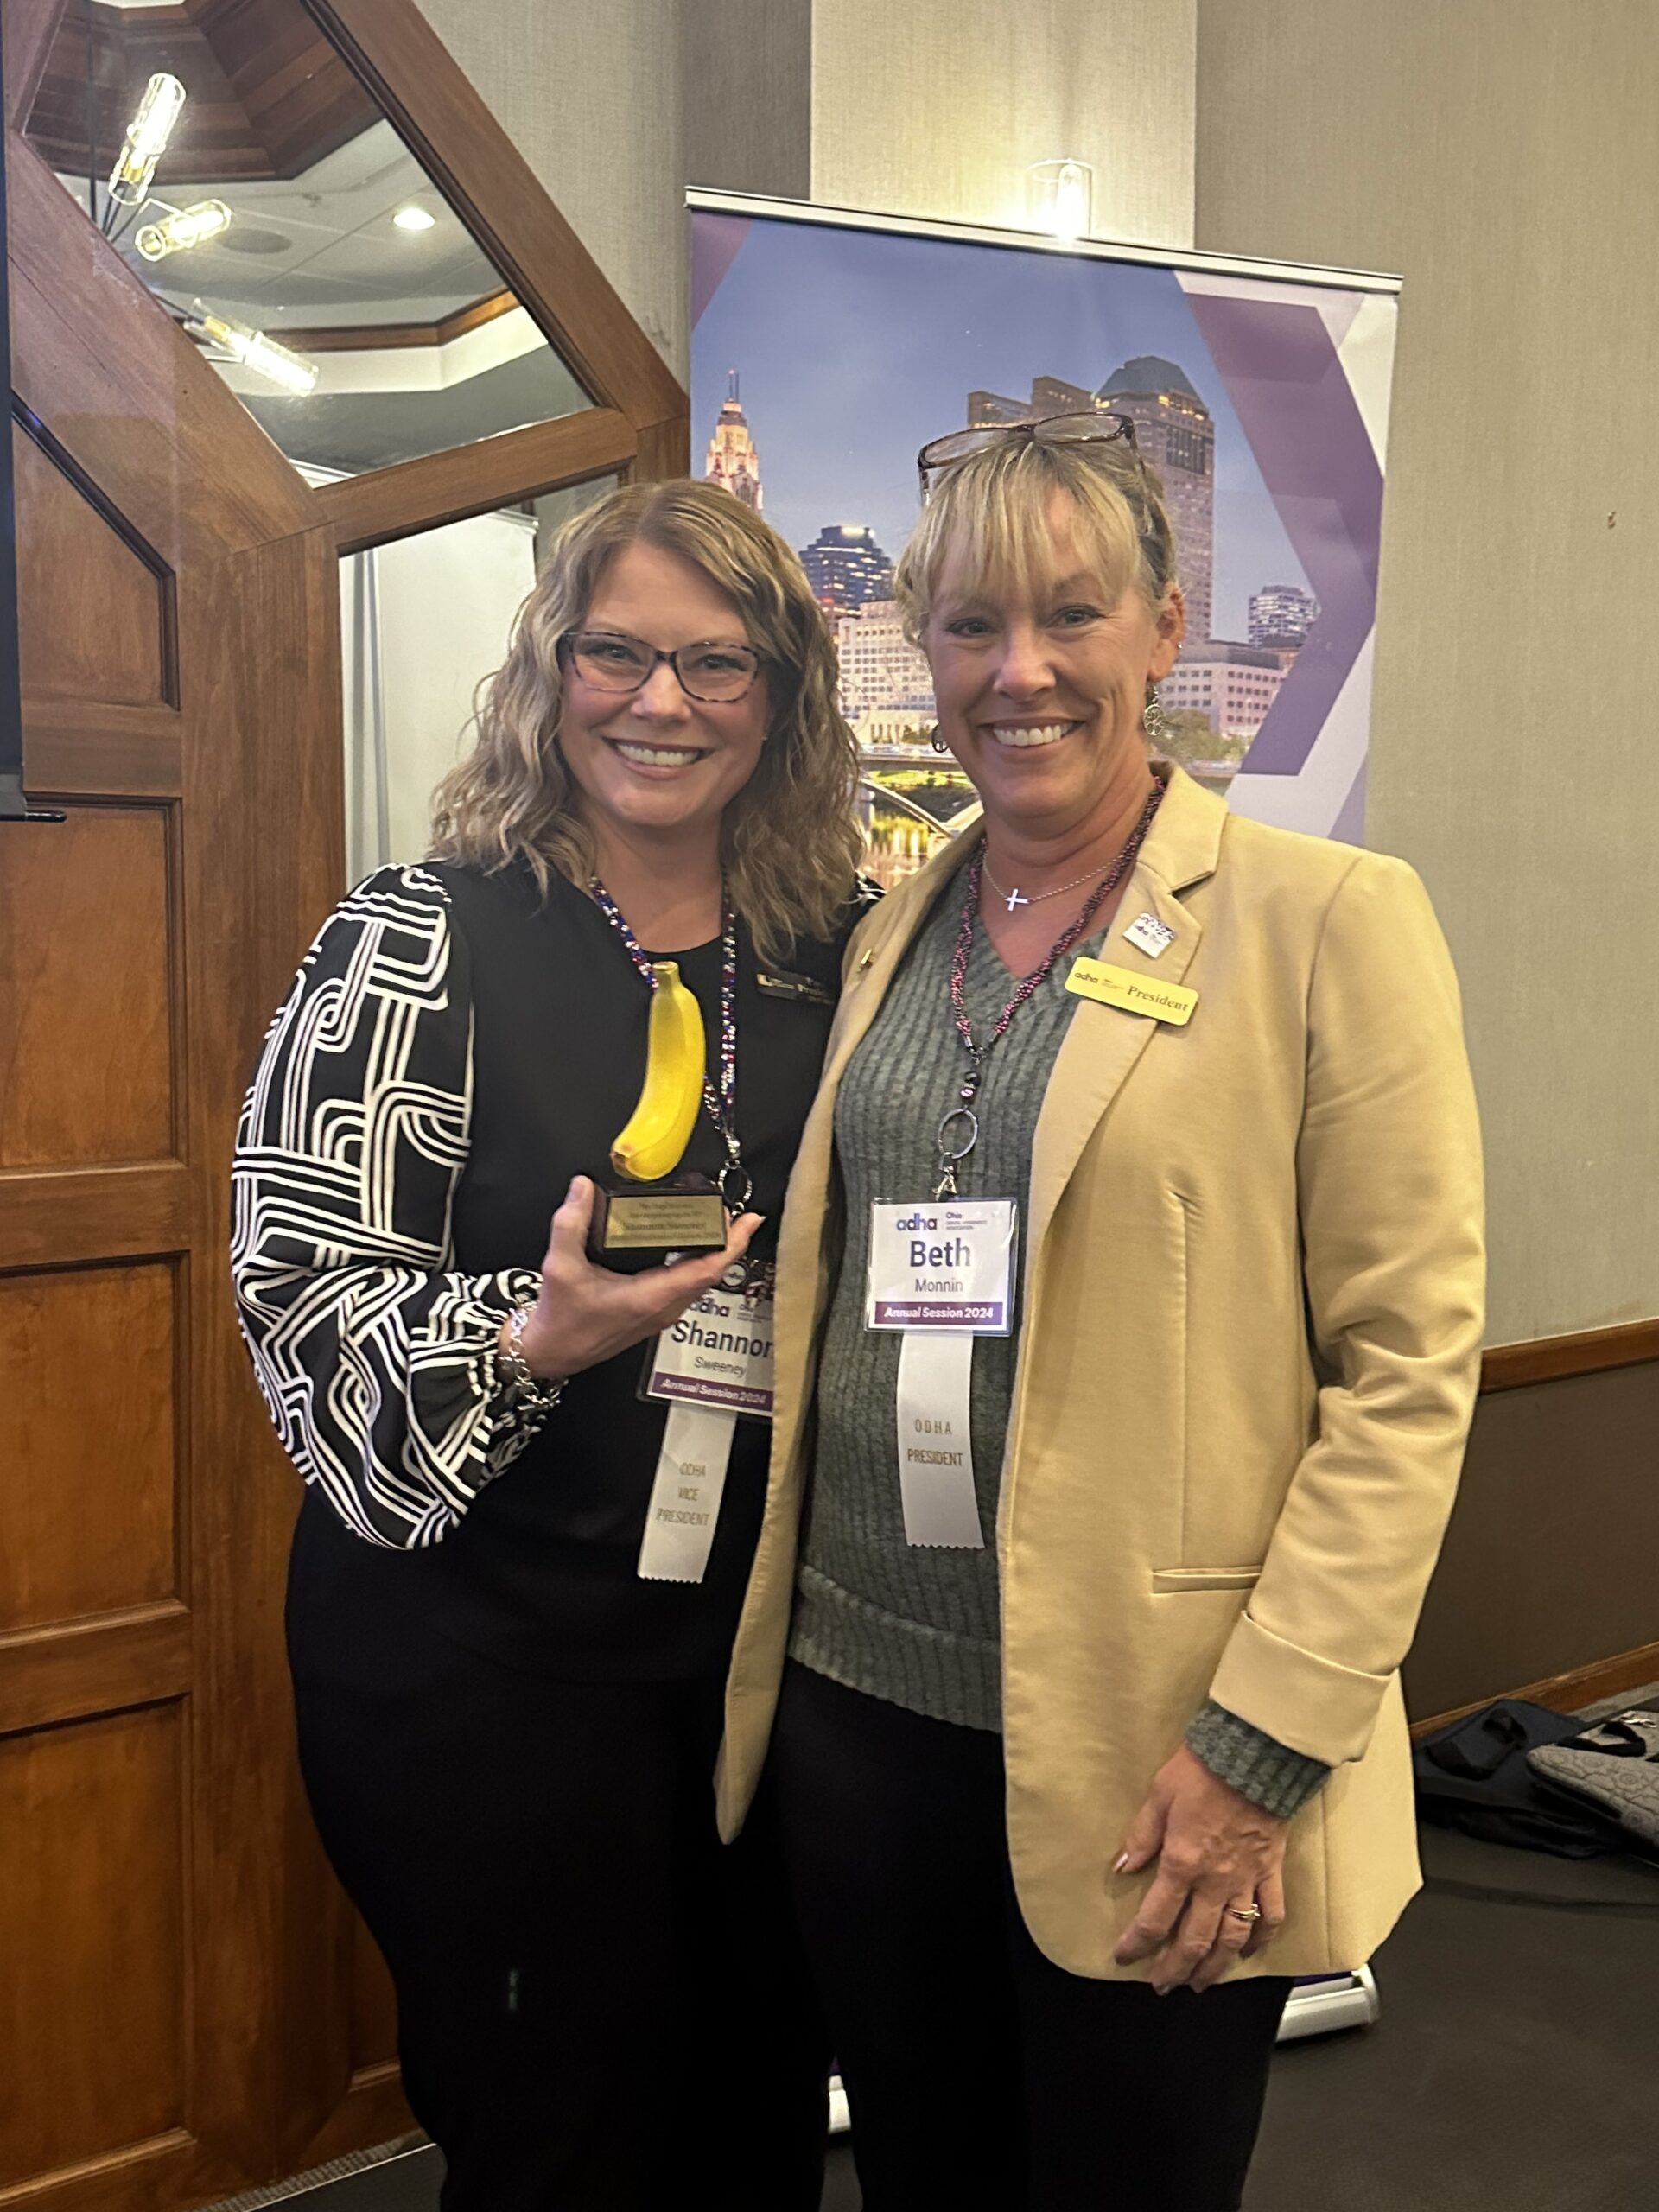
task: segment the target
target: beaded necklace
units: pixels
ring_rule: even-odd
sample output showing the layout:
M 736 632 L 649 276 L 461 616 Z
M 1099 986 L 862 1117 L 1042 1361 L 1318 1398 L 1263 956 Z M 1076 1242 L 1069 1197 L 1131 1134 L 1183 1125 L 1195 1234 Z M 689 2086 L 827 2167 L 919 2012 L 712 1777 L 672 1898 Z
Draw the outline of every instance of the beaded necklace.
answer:
M 753 1194 L 753 1180 L 743 1163 L 735 1117 L 737 1052 L 736 992 L 738 957 L 735 913 L 722 879 L 722 962 L 718 1090 L 705 1072 L 702 1090 L 703 1103 L 725 1147 L 726 1159 L 715 1179 L 722 1199 L 734 1218 L 744 1210 Z M 595 902 L 621 940 L 632 963 L 653 994 L 659 987 L 652 965 L 631 927 L 601 881 L 594 875 L 588 886 Z
M 950 975 L 950 996 L 954 1027 L 970 1059 L 970 1068 L 959 1086 L 957 1104 L 948 1109 L 939 1122 L 937 1138 L 939 1180 L 933 1195 L 939 1199 L 958 1196 L 957 1168 L 975 1151 L 980 1127 L 975 1104 L 988 1054 L 1007 1031 L 1019 1010 L 1037 993 L 1057 962 L 1082 938 L 1103 900 L 1126 877 L 1150 828 L 1165 791 L 1162 783 L 1157 784 L 1127 842 L 1071 923 L 1055 942 L 1040 964 L 1020 982 L 988 1037 L 976 1041 L 965 1007 L 965 978 L 983 877 L 984 848 L 981 844 L 971 862 Z

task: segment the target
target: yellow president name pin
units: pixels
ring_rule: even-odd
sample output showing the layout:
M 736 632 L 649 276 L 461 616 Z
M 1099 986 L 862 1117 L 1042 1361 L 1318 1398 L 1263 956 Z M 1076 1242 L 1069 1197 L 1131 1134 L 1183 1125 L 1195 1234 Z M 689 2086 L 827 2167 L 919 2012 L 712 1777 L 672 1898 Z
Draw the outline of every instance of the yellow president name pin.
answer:
M 1066 978 L 1066 989 L 1086 998 L 1173 1026 L 1186 1025 L 1199 998 L 1197 990 L 1080 955 L 1075 961 Z

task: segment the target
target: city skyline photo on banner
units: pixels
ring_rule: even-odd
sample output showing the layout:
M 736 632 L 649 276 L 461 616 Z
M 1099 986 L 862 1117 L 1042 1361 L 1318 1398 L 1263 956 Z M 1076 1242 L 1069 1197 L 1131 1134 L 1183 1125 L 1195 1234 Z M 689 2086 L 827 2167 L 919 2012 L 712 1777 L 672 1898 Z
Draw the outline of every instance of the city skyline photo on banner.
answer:
M 860 738 L 879 817 L 898 806 L 906 821 L 882 866 L 882 821 L 871 824 L 877 872 L 892 878 L 925 858 L 956 779 L 914 758 L 930 721 L 925 665 L 904 645 L 891 603 L 891 572 L 918 513 L 915 454 L 925 442 L 954 429 L 1091 406 L 1130 416 L 1141 450 L 1164 480 L 1188 603 L 1189 643 L 1164 695 L 1174 724 L 1169 750 L 1214 788 L 1228 791 L 1287 686 L 1276 784 L 1321 771 L 1304 802 L 1331 815 L 1295 825 L 1358 834 L 1381 474 L 1377 424 L 1353 365 L 1360 309 L 1386 308 L 1385 347 L 1370 343 L 1359 366 L 1385 395 L 1395 303 L 1327 286 L 1262 283 L 1031 245 L 697 208 L 693 214 L 691 406 L 694 471 L 722 478 L 798 550 L 839 634 L 845 707 Z M 1339 760 L 1324 741 L 1332 722 L 1346 725 Z M 1276 789 L 1262 814 L 1295 805 Z M 1291 680 L 1301 658 L 1328 666 Z

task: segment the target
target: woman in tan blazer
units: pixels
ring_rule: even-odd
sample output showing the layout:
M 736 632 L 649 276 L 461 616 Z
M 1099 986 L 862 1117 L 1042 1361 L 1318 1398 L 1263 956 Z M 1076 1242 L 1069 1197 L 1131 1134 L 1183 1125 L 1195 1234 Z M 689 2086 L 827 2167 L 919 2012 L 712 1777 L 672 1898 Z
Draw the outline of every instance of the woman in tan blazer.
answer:
M 1351 1968 L 1372 1955 L 1417 1885 L 1407 1732 L 1398 1678 L 1452 1497 L 1477 1381 L 1484 1284 L 1478 1138 L 1452 969 L 1423 887 L 1402 861 L 1244 820 L 1147 748 L 1185 625 L 1167 514 L 1122 418 L 1099 415 L 959 435 L 924 454 L 925 506 L 896 588 L 934 675 L 939 737 L 979 788 L 984 815 L 869 917 L 852 942 L 824 1077 L 791 1180 L 780 1249 L 777 1414 L 770 1499 L 729 1678 L 721 1817 L 738 1827 L 771 1737 L 798 1895 L 849 2090 L 867 2212 L 1052 2212 L 1094 2203 L 1212 2212 L 1238 2204 L 1289 1978 Z

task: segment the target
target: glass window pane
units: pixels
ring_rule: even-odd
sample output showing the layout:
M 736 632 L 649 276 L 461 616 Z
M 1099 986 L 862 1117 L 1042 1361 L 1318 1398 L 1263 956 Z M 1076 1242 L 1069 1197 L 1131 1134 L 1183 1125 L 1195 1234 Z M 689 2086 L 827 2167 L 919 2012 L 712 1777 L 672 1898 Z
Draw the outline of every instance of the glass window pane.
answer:
M 545 500 L 449 524 L 345 559 L 340 563 L 348 872 L 353 882 L 383 864 L 417 861 L 429 849 L 430 801 L 434 787 L 471 744 L 477 688 L 505 662 L 514 616 L 536 581 Z M 614 479 L 560 493 L 558 521 L 607 494 Z
M 27 127 L 31 142 L 285 453 L 296 461 L 350 474 L 451 448 L 588 407 L 590 399 L 302 0 L 202 0 L 134 11 L 91 0 L 70 0 Z

